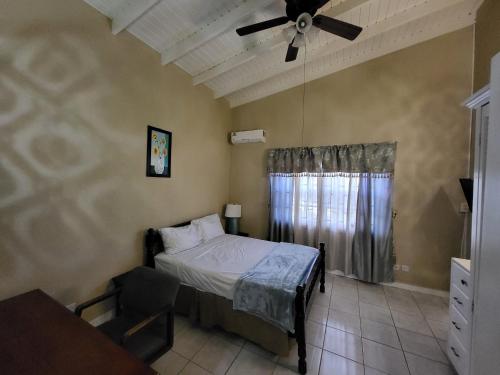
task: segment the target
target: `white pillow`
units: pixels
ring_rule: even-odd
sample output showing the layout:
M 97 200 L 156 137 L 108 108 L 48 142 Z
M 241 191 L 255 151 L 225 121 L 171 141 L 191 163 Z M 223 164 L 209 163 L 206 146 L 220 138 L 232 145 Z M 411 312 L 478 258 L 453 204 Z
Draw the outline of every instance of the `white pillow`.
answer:
M 191 224 L 195 226 L 198 230 L 203 242 L 207 241 L 218 236 L 225 234 L 225 233 L 222 227 L 220 219 L 218 214 L 214 214 L 207 216 L 192 221 Z
M 200 244 L 202 240 L 198 230 L 195 226 L 191 225 L 176 228 L 172 227 L 164 228 L 159 229 L 162 239 L 165 251 L 168 254 L 175 254 L 181 251 L 189 249 L 194 247 Z

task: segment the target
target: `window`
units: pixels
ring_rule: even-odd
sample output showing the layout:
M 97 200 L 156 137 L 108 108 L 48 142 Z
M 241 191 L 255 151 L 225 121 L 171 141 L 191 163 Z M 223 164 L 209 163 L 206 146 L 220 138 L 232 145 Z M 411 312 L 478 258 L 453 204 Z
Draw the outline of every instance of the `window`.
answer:
M 283 219 L 291 225 L 317 226 L 319 222 L 332 230 L 348 227 L 354 229 L 356 212 L 356 201 L 359 181 L 359 177 L 342 174 L 335 174 L 323 176 L 305 175 L 291 176 L 274 175 L 270 177 L 271 183 L 271 208 L 275 214 L 289 211 L 292 215 L 284 215 Z
M 341 232 L 349 236 L 353 236 L 356 228 L 359 195 L 364 199 L 368 199 L 369 207 L 370 226 L 385 231 L 385 227 L 375 224 L 375 222 L 385 220 L 386 210 L 386 202 L 391 199 L 392 185 L 392 177 L 387 174 L 370 174 L 348 173 L 314 174 L 303 173 L 292 175 L 278 174 L 270 176 L 271 196 L 271 219 L 283 225 L 300 230 L 307 228 L 311 230 L 318 229 L 322 232 L 337 233 Z M 363 188 L 366 192 L 359 193 L 361 179 L 365 184 Z M 374 235 L 378 234 L 375 230 Z
M 317 247 L 320 242 L 325 244 L 327 268 L 340 271 L 347 275 L 353 275 L 365 281 L 376 282 L 392 280 L 392 202 L 393 176 L 396 145 L 391 143 L 313 147 L 303 147 L 276 149 L 270 151 L 267 164 L 270 184 L 270 210 L 269 233 L 270 239 L 274 241 L 292 242 Z

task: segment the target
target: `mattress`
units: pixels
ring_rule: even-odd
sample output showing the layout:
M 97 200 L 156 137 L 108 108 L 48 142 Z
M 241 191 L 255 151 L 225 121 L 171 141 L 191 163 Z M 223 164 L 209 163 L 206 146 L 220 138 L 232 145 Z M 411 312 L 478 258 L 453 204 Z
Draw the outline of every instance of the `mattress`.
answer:
M 208 292 L 232 300 L 236 282 L 240 276 L 249 270 L 272 251 L 277 244 L 273 242 L 239 236 L 224 234 L 193 248 L 171 255 L 163 252 L 155 256 L 155 267 L 159 270 L 175 276 L 184 284 L 204 292 Z

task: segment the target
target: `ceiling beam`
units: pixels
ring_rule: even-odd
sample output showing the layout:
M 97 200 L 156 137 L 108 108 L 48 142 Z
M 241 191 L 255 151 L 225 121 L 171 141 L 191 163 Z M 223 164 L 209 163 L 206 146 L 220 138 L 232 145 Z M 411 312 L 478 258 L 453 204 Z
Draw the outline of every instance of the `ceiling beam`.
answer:
M 271 49 L 275 48 L 284 44 L 285 40 L 280 32 L 265 40 L 261 41 L 257 41 L 254 45 L 249 47 L 237 55 L 234 56 L 227 60 L 213 66 L 197 75 L 193 79 L 193 84 L 198 85 L 213 79 L 224 73 L 241 65 L 251 60 L 263 51 L 267 51 Z M 340 4 L 332 5 L 332 1 L 319 10 L 317 14 L 324 14 L 332 17 L 336 17 L 362 5 L 371 0 L 344 0 Z
M 332 55 L 338 54 L 338 58 L 331 63 L 326 63 L 318 62 L 320 68 L 313 69 L 309 69 L 310 65 L 308 63 L 307 82 L 335 73 L 342 70 L 397 51 L 434 38 L 441 35 L 462 29 L 474 23 L 474 15 L 469 12 L 464 12 L 462 17 L 441 22 L 435 27 L 415 34 L 415 38 L 403 38 L 399 39 L 398 43 L 392 43 L 392 39 L 383 39 L 382 44 L 379 43 L 369 44 L 370 53 L 357 53 L 353 50 L 349 58 L 344 58 L 340 52 L 333 53 Z M 285 81 L 268 80 L 252 87 L 233 94 L 227 98 L 232 108 L 272 95 L 303 84 L 303 68 L 297 67 L 293 73 L 293 77 Z M 377 39 L 381 36 L 376 36 L 371 39 Z M 358 46 L 351 46 L 355 49 Z
M 274 0 L 246 0 L 228 13 L 212 22 L 205 25 L 187 37 L 177 42 L 166 49 L 161 55 L 161 60 L 163 65 L 173 62 L 228 30 L 244 18 L 254 13 L 259 9 L 267 6 L 274 2 Z
M 116 35 L 125 29 L 142 16 L 146 13 L 153 7 L 162 0 L 125 0 L 113 13 L 110 18 L 112 19 L 112 33 Z
M 329 38 L 325 43 L 314 45 L 308 48 L 308 63 L 321 57 L 363 42 L 368 39 L 413 21 L 427 16 L 431 14 L 464 2 L 464 0 L 432 0 L 412 7 L 411 11 L 404 9 L 383 21 L 366 26 L 363 31 L 356 40 L 352 42 L 344 39 L 336 38 Z M 256 79 L 252 75 L 242 76 L 241 80 L 219 90 L 215 89 L 215 98 L 223 97 L 252 85 L 269 79 L 274 76 L 303 65 L 303 60 L 299 58 L 293 62 L 285 63 L 281 61 L 275 62 L 274 66 L 266 68 Z

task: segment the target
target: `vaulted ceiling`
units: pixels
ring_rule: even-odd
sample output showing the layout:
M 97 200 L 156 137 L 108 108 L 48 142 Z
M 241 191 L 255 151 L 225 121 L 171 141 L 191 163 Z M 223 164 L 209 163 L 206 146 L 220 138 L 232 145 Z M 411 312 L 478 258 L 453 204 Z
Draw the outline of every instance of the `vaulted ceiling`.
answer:
M 362 26 L 364 30 L 356 40 L 352 42 L 322 31 L 307 45 L 307 49 L 301 48 L 296 62 L 284 62 L 287 46 L 282 30 L 290 24 L 242 37 L 236 35 L 235 28 L 285 15 L 285 0 L 84 0 L 112 20 L 110 31 L 116 34 L 126 30 L 160 53 L 162 64 L 174 63 L 193 77 L 193 85 L 204 84 L 212 90 L 215 98 L 226 97 L 232 108 L 302 84 L 304 80 L 304 56 L 306 61 L 305 80 L 309 81 L 462 28 L 474 24 L 476 11 L 483 0 L 332 0 L 317 12 Z

